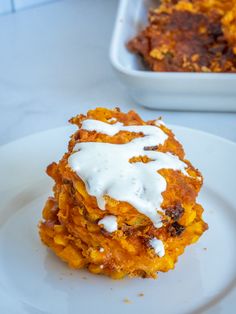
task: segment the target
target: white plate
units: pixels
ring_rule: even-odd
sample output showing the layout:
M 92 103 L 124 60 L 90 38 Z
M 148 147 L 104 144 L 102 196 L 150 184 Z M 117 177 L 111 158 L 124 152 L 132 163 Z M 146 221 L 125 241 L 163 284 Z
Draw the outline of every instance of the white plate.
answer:
M 110 60 L 119 77 L 127 88 L 127 92 L 134 98 L 135 102 L 147 107 L 159 109 L 190 110 L 236 111 L 236 74 L 212 73 L 178 73 L 156 72 L 148 71 L 143 66 L 138 56 L 129 52 L 126 47 L 127 42 L 132 38 L 137 35 L 139 31 L 147 25 L 147 16 L 149 8 L 157 6 L 157 0 L 138 0 L 134 1 L 126 0 L 120 0 L 110 51 Z
M 25 313 L 73 313 L 99 313 L 104 314 L 137 313 L 171 313 L 175 314 L 207 312 L 208 313 L 233 313 L 236 306 L 236 291 L 235 287 L 236 275 L 236 204 L 235 200 L 236 156 L 236 144 L 203 132 L 180 127 L 173 127 L 178 137 L 184 144 L 188 158 L 204 173 L 205 183 L 199 199 L 205 208 L 204 218 L 209 223 L 209 230 L 203 235 L 198 243 L 187 248 L 185 254 L 180 257 L 175 270 L 159 275 L 159 280 L 147 279 L 127 279 L 115 281 L 105 277 L 93 275 L 83 270 L 71 270 L 40 243 L 37 227 L 43 205 L 51 191 L 52 182 L 44 173 L 45 166 L 52 161 L 58 160 L 65 150 L 66 144 L 72 127 L 56 129 L 30 136 L 1 147 L 0 152 L 1 159 L 0 170 L 1 183 L 0 188 L 1 205 L 0 216 L 0 314 Z M 132 303 L 124 303 L 126 297 Z M 137 295 L 144 292 L 143 298 Z

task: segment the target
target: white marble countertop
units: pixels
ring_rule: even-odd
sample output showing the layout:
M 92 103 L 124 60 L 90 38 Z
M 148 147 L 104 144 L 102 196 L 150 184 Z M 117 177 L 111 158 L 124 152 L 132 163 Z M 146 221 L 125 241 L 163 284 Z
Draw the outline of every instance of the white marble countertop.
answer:
M 206 131 L 236 141 L 236 113 L 171 112 L 146 109 L 137 105 L 129 98 L 124 87 L 120 84 L 113 71 L 109 62 L 108 52 L 117 5 L 117 0 L 62 0 L 47 5 L 0 17 L 0 38 L 1 42 L 0 57 L 0 144 L 7 143 L 20 137 L 40 131 L 64 125 L 71 116 L 81 112 L 86 112 L 88 108 L 96 106 L 119 106 L 123 110 L 135 109 L 145 118 L 163 117 L 167 123 L 182 125 Z

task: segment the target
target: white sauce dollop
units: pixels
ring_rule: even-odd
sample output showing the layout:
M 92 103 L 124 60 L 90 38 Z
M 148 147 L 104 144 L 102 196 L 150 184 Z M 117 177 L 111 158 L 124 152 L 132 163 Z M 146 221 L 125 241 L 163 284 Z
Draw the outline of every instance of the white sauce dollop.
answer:
M 156 238 L 154 238 L 149 241 L 150 246 L 153 248 L 155 252 L 159 257 L 163 257 L 165 255 L 165 251 L 164 246 L 162 241 Z
M 157 211 L 161 211 L 161 204 L 163 200 L 162 194 L 166 189 L 167 184 L 164 177 L 160 175 L 157 171 L 164 168 L 168 169 L 179 170 L 186 175 L 188 175 L 185 169 L 188 166 L 176 156 L 169 153 L 145 150 L 144 147 L 163 144 L 168 137 L 159 127 L 153 126 L 126 126 L 118 122 L 113 125 L 96 120 L 88 120 L 83 121 L 81 129 L 98 132 L 112 136 L 116 134 L 120 131 L 126 131 L 145 134 L 144 136 L 134 139 L 130 142 L 125 144 L 115 144 L 95 142 L 89 142 L 79 143 L 75 145 L 75 152 L 69 157 L 68 162 L 69 165 L 85 183 L 88 193 L 96 197 L 99 208 L 105 210 L 105 201 L 103 196 L 107 195 L 116 200 L 127 202 L 133 206 L 141 213 L 150 218 L 156 228 L 162 227 L 161 216 Z M 128 160 L 135 156 L 148 156 L 152 161 L 145 163 L 140 162 L 130 163 Z
M 109 216 L 105 216 L 103 219 L 99 220 L 98 224 L 101 225 L 103 225 L 103 227 L 107 232 L 111 233 L 117 230 L 117 222 L 116 217 L 112 215 L 107 215 Z
M 167 125 L 160 119 L 159 119 L 155 121 L 155 125 L 158 126 L 162 125 L 165 126 Z
M 117 119 L 113 117 L 109 119 L 108 122 L 116 122 L 117 120 Z

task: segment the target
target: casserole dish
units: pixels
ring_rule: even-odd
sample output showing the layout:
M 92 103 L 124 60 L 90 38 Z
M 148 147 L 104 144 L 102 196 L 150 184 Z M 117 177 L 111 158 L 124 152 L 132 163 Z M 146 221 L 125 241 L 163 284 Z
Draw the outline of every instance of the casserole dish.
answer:
M 137 103 L 147 107 L 155 109 L 178 110 L 218 111 L 236 111 L 236 74 L 232 73 L 209 73 L 153 72 L 145 68 L 138 56 L 129 52 L 126 46 L 128 41 L 147 25 L 148 9 L 156 6 L 157 1 L 147 0 L 138 0 L 134 1 L 124 0 L 120 0 L 110 50 L 110 60 L 112 65 L 121 81 L 127 88 L 129 94 Z

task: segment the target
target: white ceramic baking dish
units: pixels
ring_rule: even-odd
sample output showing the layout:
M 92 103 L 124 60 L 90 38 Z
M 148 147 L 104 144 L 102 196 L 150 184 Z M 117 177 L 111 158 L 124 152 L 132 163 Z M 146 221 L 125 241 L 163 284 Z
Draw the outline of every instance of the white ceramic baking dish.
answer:
M 129 93 L 137 103 L 150 108 L 159 109 L 175 110 L 226 111 L 236 111 L 236 74 L 212 73 L 163 73 L 153 72 L 144 68 L 141 63 L 139 57 L 129 52 L 126 47 L 126 43 L 142 29 L 147 22 L 148 9 L 155 6 L 156 1 L 150 0 L 120 0 L 110 51 L 110 60 L 120 79 L 127 87 Z

